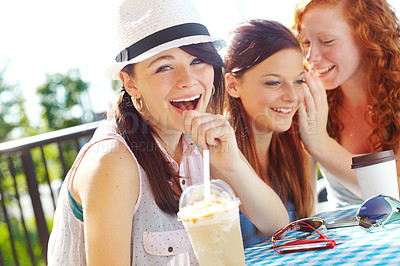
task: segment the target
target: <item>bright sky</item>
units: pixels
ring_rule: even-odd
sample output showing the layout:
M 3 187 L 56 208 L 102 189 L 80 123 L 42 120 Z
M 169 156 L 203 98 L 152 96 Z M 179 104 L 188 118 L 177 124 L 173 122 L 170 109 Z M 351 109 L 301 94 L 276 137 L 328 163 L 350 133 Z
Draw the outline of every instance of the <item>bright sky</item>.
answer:
M 114 40 L 113 25 L 111 21 L 113 1 L 83 0 L 14 0 L 10 1 L 2 0 L 0 4 L 0 70 L 6 68 L 5 76 L 7 84 L 15 84 L 22 88 L 24 92 L 31 120 L 35 123 L 39 116 L 35 91 L 38 86 L 45 82 L 46 74 L 65 73 L 70 69 L 75 68 L 80 69 L 83 80 L 90 83 L 90 94 L 94 111 L 99 112 L 106 110 L 109 101 L 115 97 L 115 93 L 111 89 L 110 81 L 104 77 L 105 71 L 116 55 Z M 253 18 L 260 18 L 276 20 L 287 26 L 291 23 L 294 8 L 297 0 L 192 0 L 200 12 L 205 23 L 213 36 L 224 38 L 235 25 L 243 20 Z M 398 15 L 400 11 L 400 0 L 389 0 L 390 4 L 397 10 Z

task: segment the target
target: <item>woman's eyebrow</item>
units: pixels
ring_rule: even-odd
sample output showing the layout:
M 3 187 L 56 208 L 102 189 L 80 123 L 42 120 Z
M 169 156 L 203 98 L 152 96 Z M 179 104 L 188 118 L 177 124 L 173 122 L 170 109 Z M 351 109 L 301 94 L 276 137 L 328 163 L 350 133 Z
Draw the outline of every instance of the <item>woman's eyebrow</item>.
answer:
M 159 61 L 164 60 L 169 60 L 174 59 L 174 57 L 170 55 L 167 55 L 159 57 L 152 61 L 150 63 L 148 66 L 149 67 L 153 64 Z

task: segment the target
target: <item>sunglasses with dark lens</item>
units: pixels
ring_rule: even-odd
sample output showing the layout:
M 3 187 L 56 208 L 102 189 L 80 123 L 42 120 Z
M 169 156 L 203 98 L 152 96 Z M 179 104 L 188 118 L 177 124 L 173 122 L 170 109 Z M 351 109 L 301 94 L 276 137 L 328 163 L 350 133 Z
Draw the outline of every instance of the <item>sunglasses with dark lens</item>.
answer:
M 320 229 L 326 230 L 325 224 L 326 224 L 325 220 L 321 218 L 317 217 L 307 217 L 309 218 L 304 218 L 293 222 L 297 231 L 309 232 L 310 233 L 314 232 L 316 230 L 322 230 Z M 310 228 L 306 226 L 300 226 L 296 227 L 297 223 L 302 222 L 308 224 L 313 228 Z
M 304 232 L 306 234 L 297 233 L 293 235 L 295 236 L 290 237 L 286 236 L 284 240 L 286 241 L 293 240 L 299 240 L 304 239 L 311 238 L 317 235 L 316 230 L 320 231 L 318 232 L 323 232 L 327 229 L 325 225 L 326 223 L 324 219 L 317 217 L 308 217 L 301 219 L 297 220 L 290 223 L 292 226 L 288 228 L 285 234 L 289 232 L 294 231 Z M 309 226 L 307 226 L 303 225 L 305 224 Z M 280 238 L 279 240 L 276 241 L 280 241 Z
M 359 222 L 359 224 L 363 229 L 367 231 L 371 231 L 375 227 L 380 227 L 387 223 L 398 220 L 400 220 L 400 202 L 392 197 L 384 195 L 379 195 L 371 198 L 367 200 L 361 205 L 356 214 L 356 217 Z

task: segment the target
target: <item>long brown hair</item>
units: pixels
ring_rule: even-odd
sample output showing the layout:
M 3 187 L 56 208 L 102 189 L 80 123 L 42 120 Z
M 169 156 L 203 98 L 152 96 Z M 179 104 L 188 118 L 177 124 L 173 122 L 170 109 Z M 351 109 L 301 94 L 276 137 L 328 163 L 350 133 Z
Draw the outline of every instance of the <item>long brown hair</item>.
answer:
M 298 218 L 301 218 L 309 216 L 313 207 L 313 191 L 306 171 L 304 150 L 299 137 L 298 130 L 297 115 L 295 115 L 293 123 L 288 131 L 281 133 L 274 133 L 271 142 L 268 152 L 267 172 L 262 172 L 261 163 L 256 153 L 254 135 L 249 118 L 244 108 L 240 98 L 235 98 L 228 95 L 227 111 L 231 117 L 231 124 L 233 125 L 239 147 L 247 159 L 259 176 L 279 194 L 284 201 L 290 199 L 294 204 L 297 212 Z M 230 34 L 230 38 L 224 60 L 226 65 L 225 69 L 226 73 L 232 73 L 236 78 L 240 78 L 248 69 L 257 64 L 260 63 L 280 50 L 291 48 L 297 49 L 301 52 L 300 44 L 290 30 L 278 22 L 263 20 L 251 20 L 241 24 Z
M 394 12 L 386 0 L 303 0 L 298 3 L 296 7 L 293 28 L 297 30 L 301 34 L 302 19 L 307 10 L 314 6 L 327 6 L 336 7 L 340 4 L 348 24 L 353 30 L 353 35 L 357 42 L 358 46 L 362 53 L 363 65 L 367 86 L 368 97 L 370 106 L 368 111 L 371 113 L 373 131 L 369 137 L 369 140 L 374 150 L 383 150 L 392 149 L 396 151 L 399 147 L 400 135 L 400 30 L 399 21 Z M 340 120 L 337 107 L 342 104 L 343 94 L 340 87 L 336 89 L 327 91 L 329 108 L 328 134 L 340 142 L 340 132 L 343 128 L 343 124 Z
M 176 214 L 179 209 L 179 198 L 180 194 L 176 193 L 171 186 L 171 181 L 179 186 L 178 181 L 179 176 L 174 170 L 155 140 L 156 132 L 141 116 L 139 112 L 134 107 L 130 96 L 123 88 L 114 111 L 119 134 L 125 139 L 141 166 L 147 174 L 152 192 L 156 203 L 161 210 L 169 214 Z M 222 71 L 223 63 L 222 59 L 215 48 L 212 43 L 202 43 L 179 47 L 184 51 L 196 57 L 213 66 L 214 70 L 214 84 L 215 90 L 210 100 L 207 110 L 213 113 L 222 113 L 223 109 L 224 96 L 223 75 Z M 134 65 L 132 64 L 127 66 L 122 71 L 134 76 Z

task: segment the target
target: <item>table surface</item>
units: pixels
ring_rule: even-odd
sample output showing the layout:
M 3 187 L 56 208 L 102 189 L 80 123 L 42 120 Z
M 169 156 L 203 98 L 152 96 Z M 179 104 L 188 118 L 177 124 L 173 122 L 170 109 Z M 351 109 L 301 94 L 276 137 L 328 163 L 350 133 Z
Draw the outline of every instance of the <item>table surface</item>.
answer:
M 339 240 L 343 240 L 342 243 L 338 244 L 332 249 L 279 254 L 273 250 L 271 242 L 262 243 L 252 247 L 245 249 L 246 265 L 299 265 L 303 264 L 308 265 L 400 265 L 400 222 L 396 221 L 385 225 L 381 228 L 375 228 L 370 232 L 366 232 L 359 226 L 355 226 L 330 229 L 321 233 L 332 239 Z M 357 210 L 358 206 L 350 206 L 332 211 L 321 213 L 315 216 L 325 219 L 327 223 L 336 219 L 354 216 Z

